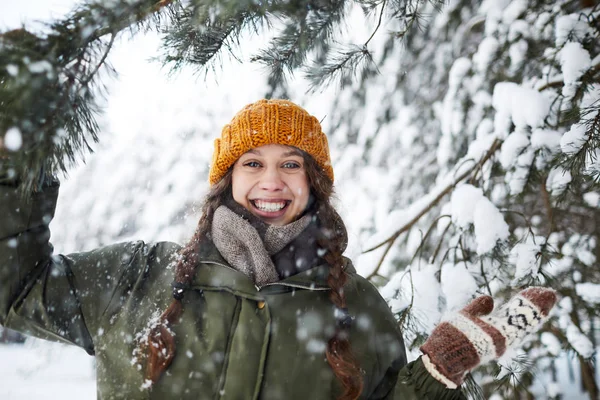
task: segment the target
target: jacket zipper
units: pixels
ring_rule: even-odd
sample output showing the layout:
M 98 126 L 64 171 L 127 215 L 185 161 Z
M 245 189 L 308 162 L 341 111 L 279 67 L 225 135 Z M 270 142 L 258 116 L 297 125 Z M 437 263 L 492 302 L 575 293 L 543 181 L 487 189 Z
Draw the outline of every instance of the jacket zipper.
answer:
M 329 288 L 320 288 L 308 286 L 298 285 L 286 283 L 276 282 L 278 283 L 270 283 L 266 284 L 261 287 L 256 286 L 258 290 L 267 286 L 275 286 L 277 285 L 290 287 L 294 288 L 298 288 L 316 291 L 327 291 L 331 289 Z
M 311 287 L 311 285 L 306 286 L 297 284 L 293 284 L 278 282 L 270 283 L 266 284 L 261 287 L 256 285 L 254 285 L 259 293 L 261 289 L 267 286 L 274 286 L 278 285 L 287 287 L 304 289 L 316 291 L 327 291 L 331 288 L 323 288 Z M 229 269 L 235 271 L 240 272 L 228 265 L 212 261 L 202 261 L 202 263 L 207 264 L 211 264 L 221 266 Z

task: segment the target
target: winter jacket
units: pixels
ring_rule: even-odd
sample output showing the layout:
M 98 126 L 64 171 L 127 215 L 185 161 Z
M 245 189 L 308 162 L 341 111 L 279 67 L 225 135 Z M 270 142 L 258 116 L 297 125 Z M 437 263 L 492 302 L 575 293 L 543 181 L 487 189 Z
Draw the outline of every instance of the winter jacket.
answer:
M 325 358 L 326 345 L 335 328 L 334 308 L 328 297 L 327 266 L 321 265 L 259 289 L 243 274 L 229 267 L 214 246 L 204 246 L 195 278 L 183 300 L 184 311 L 180 322 L 172 327 L 176 342 L 176 357 L 166 372 L 150 390 L 143 380 L 143 360 L 136 351 L 151 322 L 172 302 L 173 260 L 180 247 L 176 244 L 165 242 L 150 244 L 139 242 L 120 243 L 87 252 L 65 255 L 54 255 L 48 226 L 53 216 L 58 190 L 58 182 L 22 201 L 15 187 L 0 185 L 0 324 L 34 336 L 73 344 L 96 356 L 98 399 L 334 399 L 340 392 L 340 385 Z M 459 390 L 448 390 L 428 374 L 420 360 L 407 364 L 401 332 L 386 303 L 372 285 L 356 273 L 350 262 L 346 259 L 349 278 L 345 290 L 349 311 L 355 318 L 350 333 L 351 347 L 364 372 L 363 399 L 464 399 Z

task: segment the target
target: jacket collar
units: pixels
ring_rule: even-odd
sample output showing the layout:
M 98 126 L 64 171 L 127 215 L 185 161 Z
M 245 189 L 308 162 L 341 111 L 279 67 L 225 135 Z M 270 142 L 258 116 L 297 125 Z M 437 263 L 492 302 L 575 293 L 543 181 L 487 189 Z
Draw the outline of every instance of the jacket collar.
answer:
M 329 266 L 325 264 L 320 265 L 276 282 L 265 285 L 259 288 L 244 274 L 232 268 L 216 249 L 212 242 L 208 241 L 201 246 L 200 255 L 200 265 L 191 286 L 208 290 L 227 290 L 233 292 L 243 293 L 251 297 L 260 297 L 260 293 L 270 293 L 290 291 L 296 289 L 323 291 L 329 290 L 327 279 L 329 272 Z M 356 272 L 350 260 L 344 257 L 345 268 L 347 273 L 352 274 Z

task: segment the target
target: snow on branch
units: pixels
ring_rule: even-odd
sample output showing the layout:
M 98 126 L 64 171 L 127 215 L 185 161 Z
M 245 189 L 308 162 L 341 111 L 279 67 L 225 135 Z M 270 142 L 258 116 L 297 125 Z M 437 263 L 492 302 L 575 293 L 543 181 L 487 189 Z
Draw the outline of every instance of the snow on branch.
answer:
M 480 160 L 470 168 L 463 172 L 457 177 L 453 179 L 451 183 L 447 183 L 434 188 L 426 198 L 432 198 L 431 200 L 427 200 L 425 205 L 419 209 L 409 221 L 397 230 L 389 237 L 381 243 L 367 249 L 363 253 L 371 252 L 381 247 L 385 246 L 385 250 L 375 268 L 367 277 L 368 280 L 377 275 L 382 264 L 391 247 L 400 235 L 408 230 L 439 203 L 443 198 L 453 190 L 456 186 L 474 173 L 481 169 L 486 162 L 495 154 L 500 147 L 502 141 L 497 139 L 493 141 L 491 146 Z

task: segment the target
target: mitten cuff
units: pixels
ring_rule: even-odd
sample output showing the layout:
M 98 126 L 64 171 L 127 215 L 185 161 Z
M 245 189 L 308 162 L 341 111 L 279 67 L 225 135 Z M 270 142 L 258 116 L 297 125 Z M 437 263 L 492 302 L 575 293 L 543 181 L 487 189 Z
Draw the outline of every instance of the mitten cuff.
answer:
M 428 355 L 422 355 L 422 361 L 425 368 L 433 378 L 434 378 L 439 382 L 445 385 L 449 389 L 457 389 L 458 385 L 454 382 L 447 378 L 441 373 L 437 370 L 436 366 L 432 363 Z
M 436 366 L 436 370 L 457 385 L 461 385 L 464 374 L 470 369 L 479 364 L 480 360 L 477 350 L 467 335 L 452 324 L 448 322 L 441 322 L 436 328 L 425 343 L 420 349 L 430 360 Z

